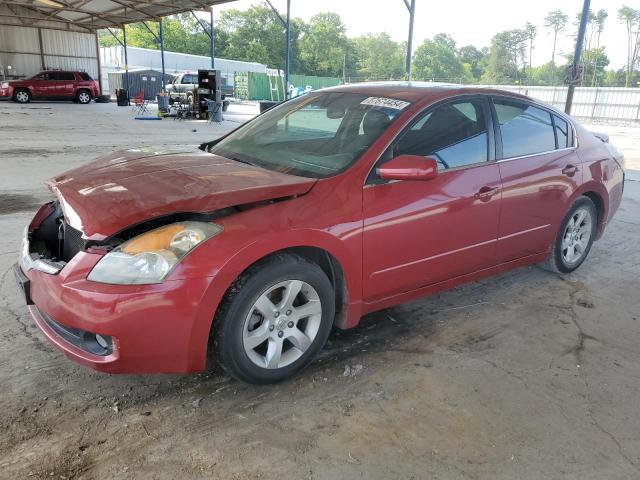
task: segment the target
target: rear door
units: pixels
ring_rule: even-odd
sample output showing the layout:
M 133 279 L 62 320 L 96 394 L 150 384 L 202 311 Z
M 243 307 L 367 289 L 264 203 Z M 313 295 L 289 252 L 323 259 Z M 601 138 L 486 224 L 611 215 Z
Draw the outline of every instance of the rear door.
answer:
M 363 237 L 363 280 L 365 301 L 373 301 L 432 284 L 492 266 L 495 262 L 495 244 L 497 237 L 500 202 L 500 177 L 498 167 L 494 160 L 493 132 L 489 103 L 485 97 L 471 97 L 453 100 L 427 109 L 418 119 L 403 132 L 378 162 L 378 166 L 397 155 L 408 154 L 434 157 L 439 161 L 439 173 L 435 179 L 427 181 L 384 181 L 372 172 L 363 193 L 364 232 Z
M 75 84 L 76 80 L 74 72 L 56 71 L 54 72 L 50 72 L 53 84 L 50 96 L 53 96 L 61 98 L 73 98 L 75 91 Z
M 546 251 L 555 237 L 559 223 L 567 211 L 569 199 L 581 182 L 582 174 L 574 146 L 574 135 L 572 126 L 561 116 L 543 107 L 523 100 L 496 96 L 492 100 L 496 126 L 498 124 L 497 147 L 498 163 L 503 187 L 503 191 L 497 248 L 497 258 L 501 263 Z

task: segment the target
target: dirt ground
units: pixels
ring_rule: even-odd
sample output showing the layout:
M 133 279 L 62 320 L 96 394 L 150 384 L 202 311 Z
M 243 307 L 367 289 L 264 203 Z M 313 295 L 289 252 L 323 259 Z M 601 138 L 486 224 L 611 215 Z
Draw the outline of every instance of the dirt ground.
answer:
M 622 207 L 602 240 L 595 244 L 588 261 L 575 273 L 561 278 L 532 266 L 368 316 L 356 330 L 334 333 L 320 359 L 292 380 L 275 386 L 255 387 L 229 380 L 215 366 L 207 373 L 189 376 L 108 376 L 73 364 L 46 342 L 31 321 L 16 289 L 10 267 L 16 260 L 21 232 L 36 207 L 49 197 L 42 181 L 75 165 L 115 149 L 145 145 L 193 144 L 212 138 L 249 117 L 251 107 L 233 106 L 223 127 L 199 122 L 136 122 L 127 109 L 106 105 L 34 103 L 26 107 L 0 102 L 0 454 L 0 478 L 237 479 L 640 479 L 640 296 L 640 127 L 598 125 L 627 150 L 631 170 Z

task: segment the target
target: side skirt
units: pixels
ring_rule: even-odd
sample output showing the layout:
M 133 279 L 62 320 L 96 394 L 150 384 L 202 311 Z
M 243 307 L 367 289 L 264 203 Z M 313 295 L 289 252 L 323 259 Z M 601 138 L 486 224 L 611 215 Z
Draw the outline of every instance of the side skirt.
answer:
M 366 314 L 408 302 L 412 300 L 432 294 L 451 289 L 462 284 L 471 282 L 521 267 L 540 263 L 545 261 L 548 257 L 548 252 L 532 255 L 504 263 L 485 269 L 453 278 L 445 281 L 430 285 L 372 302 L 362 302 L 360 316 L 355 315 L 348 319 L 344 328 L 351 328 L 357 326 L 360 320 L 360 317 Z

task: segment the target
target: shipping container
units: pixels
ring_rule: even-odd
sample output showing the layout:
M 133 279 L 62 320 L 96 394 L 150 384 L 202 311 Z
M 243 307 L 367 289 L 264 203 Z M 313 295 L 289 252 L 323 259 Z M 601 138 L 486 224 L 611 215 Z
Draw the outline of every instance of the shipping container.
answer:
M 156 100 L 156 95 L 162 91 L 162 72 L 151 69 L 137 69 L 128 71 L 129 83 L 129 96 L 132 98 L 138 95 L 144 90 L 144 98 L 147 100 Z M 114 72 L 109 72 L 109 91 L 110 95 L 115 96 L 116 89 L 126 89 L 125 70 Z M 165 74 L 164 79 L 165 85 L 175 78 L 172 74 Z

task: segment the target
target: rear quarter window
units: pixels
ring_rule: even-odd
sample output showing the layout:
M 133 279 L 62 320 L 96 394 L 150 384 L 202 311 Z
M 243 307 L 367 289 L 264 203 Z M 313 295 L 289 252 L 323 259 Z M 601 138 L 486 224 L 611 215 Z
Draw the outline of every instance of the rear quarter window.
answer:
M 85 81 L 89 81 L 93 80 L 91 76 L 88 73 L 84 72 L 80 72 L 79 75 L 81 79 Z

